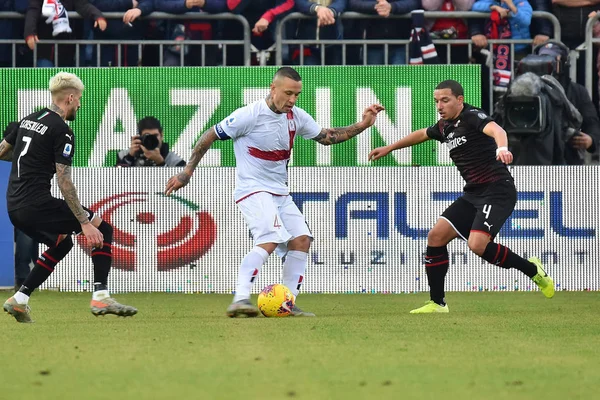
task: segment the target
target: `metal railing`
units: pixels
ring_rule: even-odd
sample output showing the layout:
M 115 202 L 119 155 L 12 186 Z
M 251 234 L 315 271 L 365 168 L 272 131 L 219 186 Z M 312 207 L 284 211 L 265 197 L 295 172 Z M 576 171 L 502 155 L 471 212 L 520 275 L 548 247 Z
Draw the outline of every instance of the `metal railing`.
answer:
M 220 46 L 224 65 L 227 59 L 227 46 L 234 45 L 243 45 L 244 65 L 249 66 L 251 45 L 250 40 L 250 28 L 246 19 L 241 15 L 229 13 L 210 14 L 199 12 L 193 12 L 175 15 L 162 12 L 154 12 L 149 15 L 141 18 L 145 20 L 151 19 L 160 20 L 236 20 L 243 26 L 243 38 L 236 40 L 129 40 L 84 40 L 80 39 L 72 40 L 39 40 L 38 45 L 50 44 L 54 46 L 54 57 L 58 60 L 58 50 L 61 45 L 75 45 L 75 64 L 79 67 L 81 50 L 79 46 L 96 45 L 97 67 L 101 66 L 101 45 L 110 45 L 117 46 L 117 66 L 122 66 L 121 51 L 123 45 L 136 45 L 141 58 L 141 49 L 143 45 L 159 45 L 159 65 L 163 65 L 164 46 L 176 45 L 181 46 L 201 46 L 201 63 L 205 66 L 206 52 L 206 46 Z M 24 43 L 22 39 L 0 39 L 0 44 L 12 44 L 12 66 L 16 68 L 16 46 Z M 16 12 L 0 12 L 0 19 L 24 19 L 24 15 Z M 102 15 L 107 19 L 122 19 L 124 14 L 120 12 L 107 12 Z M 70 19 L 83 19 L 77 12 L 67 12 Z M 37 66 L 37 44 L 33 51 L 33 66 Z M 185 54 L 180 50 L 180 65 L 184 65 Z
M 344 66 L 346 62 L 346 45 L 362 45 L 365 52 L 368 45 L 384 45 L 384 59 L 387 64 L 388 46 L 393 45 L 404 45 L 408 56 L 408 46 L 411 38 L 401 39 L 334 39 L 330 40 L 318 39 L 283 39 L 284 25 L 291 20 L 308 19 L 316 19 L 316 17 L 294 12 L 283 18 L 276 28 L 276 38 L 277 64 L 282 65 L 282 45 L 299 45 L 300 49 L 301 65 L 303 61 L 303 50 L 306 45 L 320 45 L 334 44 L 342 46 L 342 61 Z M 426 19 L 446 18 L 469 19 L 484 19 L 489 18 L 490 13 L 471 12 L 473 11 L 461 12 L 425 11 L 424 15 Z M 542 18 L 550 20 L 553 26 L 554 38 L 560 41 L 561 33 L 560 24 L 557 18 L 551 13 L 538 11 L 533 11 L 533 18 Z M 472 39 L 437 39 L 432 41 L 437 45 L 446 45 L 449 51 L 451 45 L 469 45 L 469 55 L 472 55 Z M 340 15 L 341 20 L 352 19 L 383 19 L 379 15 L 365 14 L 354 12 L 345 12 Z M 532 40 L 501 39 L 503 40 L 487 40 L 491 47 L 495 43 L 510 43 L 519 44 L 524 43 L 531 44 Z M 412 14 L 403 14 L 401 15 L 390 15 L 387 19 L 410 19 Z M 321 45 L 321 60 L 324 60 L 324 49 Z M 362 63 L 366 65 L 366 58 Z
M 594 79 L 593 77 L 594 67 L 593 62 L 594 56 L 593 58 L 594 45 L 600 45 L 600 38 L 593 38 L 593 30 L 594 24 L 600 20 L 600 13 L 593 17 L 588 19 L 585 30 L 586 34 L 585 37 L 585 41 L 583 45 L 583 49 L 585 52 L 585 85 L 589 94 L 593 99 L 593 83 Z M 578 49 L 582 48 L 580 46 Z
M 283 45 L 294 45 L 299 46 L 299 64 L 304 65 L 304 47 L 309 46 L 320 46 L 320 53 L 321 65 L 325 65 L 325 45 L 341 45 L 342 59 L 342 65 L 346 65 L 347 51 L 347 46 L 361 45 L 363 52 L 363 65 L 367 65 L 367 46 L 372 45 L 384 45 L 384 65 L 388 65 L 388 58 L 389 46 L 400 45 L 405 47 L 406 60 L 409 59 L 409 50 L 410 38 L 400 39 L 284 39 L 283 34 L 286 23 L 293 20 L 317 19 L 315 17 L 296 12 L 285 16 L 277 26 L 276 37 L 276 63 L 280 66 L 283 62 Z M 445 18 L 470 19 L 484 19 L 489 18 L 490 13 L 470 12 L 424 11 L 424 17 L 428 19 Z M 468 57 L 472 58 L 473 48 L 472 39 L 437 39 L 432 41 L 436 46 L 445 45 L 447 57 L 446 63 L 451 65 L 451 45 L 468 46 Z M 515 51 L 514 46 L 520 44 L 532 45 L 533 39 L 488 39 L 488 49 L 492 52 L 494 44 L 509 44 L 512 59 L 514 60 Z M 560 41 L 561 33 L 559 20 L 552 14 L 547 12 L 533 11 L 533 18 L 542 18 L 550 20 L 553 26 L 554 38 Z M 364 14 L 353 12 L 345 12 L 340 15 L 341 19 L 382 19 L 379 15 Z M 493 69 L 489 67 L 489 96 L 490 112 L 493 112 L 494 93 L 491 89 L 493 82 Z M 401 15 L 390 15 L 388 19 L 411 19 L 411 13 Z

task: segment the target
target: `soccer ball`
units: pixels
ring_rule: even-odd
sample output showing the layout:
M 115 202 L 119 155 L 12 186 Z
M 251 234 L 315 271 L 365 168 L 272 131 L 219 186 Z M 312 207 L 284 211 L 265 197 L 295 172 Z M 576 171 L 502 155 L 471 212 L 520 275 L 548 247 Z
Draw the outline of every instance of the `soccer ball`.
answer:
M 281 284 L 274 284 L 265 287 L 258 296 L 258 308 L 265 317 L 284 317 L 290 315 L 291 311 L 295 304 L 295 297 L 287 287 Z

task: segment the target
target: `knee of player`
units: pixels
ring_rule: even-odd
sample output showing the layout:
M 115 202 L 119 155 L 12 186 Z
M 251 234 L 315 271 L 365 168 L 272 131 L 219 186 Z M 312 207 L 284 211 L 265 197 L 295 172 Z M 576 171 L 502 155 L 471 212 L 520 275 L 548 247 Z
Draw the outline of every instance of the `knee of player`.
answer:
M 288 245 L 288 249 L 293 250 L 308 252 L 309 249 L 311 244 L 311 239 L 310 237 L 306 235 L 302 235 L 291 240 L 289 244 Z
M 63 248 L 65 249 L 65 253 L 68 253 L 72 248 L 74 244 L 70 235 L 61 235 L 61 237 L 58 244 Z
M 471 251 L 479 256 L 483 256 L 484 252 L 489 241 L 490 240 L 484 241 L 479 238 L 469 238 L 468 242 L 468 246 Z
M 427 241 L 428 245 L 434 247 L 439 247 L 444 246 L 448 243 L 444 234 L 439 229 L 433 228 L 428 232 Z

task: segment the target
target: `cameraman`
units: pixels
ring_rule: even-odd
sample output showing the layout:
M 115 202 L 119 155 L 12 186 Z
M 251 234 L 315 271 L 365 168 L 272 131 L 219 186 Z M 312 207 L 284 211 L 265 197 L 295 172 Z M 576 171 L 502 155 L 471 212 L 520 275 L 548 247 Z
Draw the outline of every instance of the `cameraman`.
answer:
M 598 144 L 600 141 L 600 121 L 592 100 L 584 86 L 571 80 L 569 76 L 569 48 L 556 41 L 549 41 L 534 50 L 539 55 L 547 55 L 557 60 L 557 70 L 553 75 L 559 81 L 565 92 L 567 98 L 580 113 L 582 117 L 581 131 L 573 136 L 569 141 L 565 147 L 565 160 L 568 165 L 580 165 L 585 163 L 585 151 L 593 154 L 598 148 Z
M 186 162 L 174 152 L 169 151 L 169 145 L 163 141 L 163 129 L 158 118 L 148 116 L 138 122 L 138 135 L 131 137 L 131 144 L 129 149 L 120 151 L 117 155 L 117 159 L 116 166 L 126 167 L 133 166 L 166 166 L 170 167 L 179 166 L 185 166 Z

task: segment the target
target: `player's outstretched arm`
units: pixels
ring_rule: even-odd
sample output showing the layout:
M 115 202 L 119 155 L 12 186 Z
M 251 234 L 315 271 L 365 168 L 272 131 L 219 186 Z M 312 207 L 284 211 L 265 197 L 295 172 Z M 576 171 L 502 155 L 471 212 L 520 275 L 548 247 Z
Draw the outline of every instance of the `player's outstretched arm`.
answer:
M 343 142 L 348 140 L 362 132 L 374 124 L 377 114 L 381 111 L 385 109 L 383 106 L 375 104 L 365 109 L 362 117 L 362 121 L 346 127 L 322 129 L 320 133 L 313 139 L 323 145 L 331 145 Z
M 167 196 L 181 188 L 187 185 L 198 164 L 214 142 L 218 138 L 213 126 L 211 128 L 204 132 L 199 139 L 194 147 L 190 159 L 182 172 L 170 178 L 167 184 L 165 192 Z
M 513 159 L 513 155 L 508 149 L 508 140 L 507 136 L 506 131 L 495 122 L 491 122 L 487 123 L 483 129 L 483 133 L 493 138 L 497 144 L 496 159 L 506 164 L 512 163 Z
M 2 140 L 0 144 L 0 160 L 8 161 L 12 161 L 13 151 L 13 146 L 9 144 L 6 140 Z
M 83 233 L 86 237 L 89 243 L 94 247 L 102 247 L 103 243 L 103 236 L 101 232 L 91 224 L 88 218 L 88 215 L 82 206 L 78 198 L 77 191 L 71 177 L 71 166 L 55 162 L 56 170 L 57 183 L 66 202 L 72 212 L 82 227 Z
M 374 161 L 387 155 L 392 151 L 408 147 L 421 143 L 430 139 L 426 132 L 428 130 L 425 128 L 412 132 L 398 141 L 392 144 L 385 146 L 377 148 L 371 151 L 368 158 L 370 161 Z

